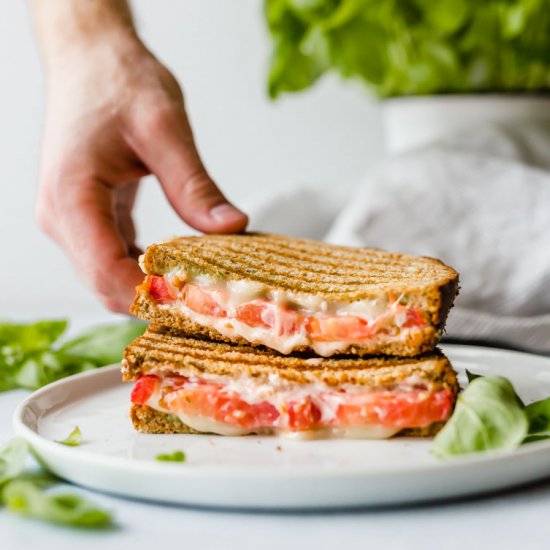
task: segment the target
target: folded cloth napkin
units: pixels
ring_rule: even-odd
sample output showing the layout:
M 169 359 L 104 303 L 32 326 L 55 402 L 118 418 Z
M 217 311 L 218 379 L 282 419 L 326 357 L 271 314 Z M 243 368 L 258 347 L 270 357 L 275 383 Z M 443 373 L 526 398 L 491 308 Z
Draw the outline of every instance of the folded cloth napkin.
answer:
M 514 127 L 493 124 L 470 128 L 419 148 L 389 159 L 368 175 L 349 199 L 325 237 L 330 242 L 348 245 L 377 247 L 440 258 L 460 272 L 461 290 L 454 309 L 448 318 L 447 335 L 459 339 L 492 341 L 537 352 L 550 353 L 550 128 L 535 124 Z

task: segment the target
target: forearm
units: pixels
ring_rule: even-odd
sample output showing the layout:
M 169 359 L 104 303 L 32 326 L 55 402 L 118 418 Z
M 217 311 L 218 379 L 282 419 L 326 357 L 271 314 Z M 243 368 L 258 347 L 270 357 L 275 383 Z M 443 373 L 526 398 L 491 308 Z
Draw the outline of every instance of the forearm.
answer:
M 54 67 L 73 52 L 77 53 L 83 49 L 109 48 L 114 44 L 130 44 L 138 41 L 130 8 L 126 0 L 30 0 L 31 10 L 44 61 L 47 69 Z

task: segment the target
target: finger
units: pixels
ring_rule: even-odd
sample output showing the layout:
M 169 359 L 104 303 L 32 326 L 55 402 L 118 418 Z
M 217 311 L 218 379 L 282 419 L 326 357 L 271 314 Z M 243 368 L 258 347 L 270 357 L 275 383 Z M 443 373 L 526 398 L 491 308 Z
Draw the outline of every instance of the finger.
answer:
M 128 248 L 135 247 L 136 233 L 132 215 L 132 211 L 138 190 L 139 185 L 139 181 L 130 181 L 126 183 L 119 185 L 114 188 L 115 202 L 115 217 L 119 231 L 125 241 Z
M 109 309 L 127 313 L 135 292 L 135 287 L 144 279 L 136 261 L 129 255 L 129 248 L 118 227 L 115 212 L 116 202 L 113 190 L 99 180 L 87 179 L 82 181 L 74 181 L 69 184 L 65 183 L 63 196 L 59 198 L 59 210 L 62 214 L 60 223 L 64 237 L 62 244 L 74 264 L 85 280 L 95 291 Z
M 208 175 L 196 149 L 190 127 L 183 106 L 172 105 L 168 108 L 163 108 L 150 115 L 148 121 L 137 127 L 146 129 L 146 136 L 140 131 L 135 142 L 136 152 L 151 171 L 157 176 L 170 203 L 182 219 L 191 226 L 203 232 L 238 232 L 244 230 L 248 221 L 247 216 L 228 202 L 225 197 Z

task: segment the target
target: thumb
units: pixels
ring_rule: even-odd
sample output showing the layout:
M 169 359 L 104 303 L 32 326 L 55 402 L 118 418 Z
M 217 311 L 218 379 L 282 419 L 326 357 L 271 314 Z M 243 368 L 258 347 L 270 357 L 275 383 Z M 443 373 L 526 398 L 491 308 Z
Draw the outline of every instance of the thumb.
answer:
M 183 105 L 171 105 L 167 108 L 157 108 L 154 113 L 149 114 L 140 133 L 142 137 L 134 143 L 135 151 L 151 172 L 157 176 L 170 203 L 181 218 L 193 228 L 208 233 L 238 232 L 245 229 L 248 219 L 246 215 L 228 202 L 226 198 L 209 176 L 200 158 L 194 142 L 192 132 Z

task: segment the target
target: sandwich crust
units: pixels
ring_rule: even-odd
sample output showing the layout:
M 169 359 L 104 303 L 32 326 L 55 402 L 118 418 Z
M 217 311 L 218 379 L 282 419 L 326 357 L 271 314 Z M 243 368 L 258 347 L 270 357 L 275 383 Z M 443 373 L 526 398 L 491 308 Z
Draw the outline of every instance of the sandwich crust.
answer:
M 353 346 L 346 351 L 356 355 L 379 354 L 413 356 L 433 349 L 442 334 L 447 316 L 458 290 L 458 273 L 437 259 L 388 252 L 377 249 L 345 247 L 275 235 L 245 234 L 241 235 L 209 235 L 198 237 L 183 237 L 148 247 L 141 261 L 142 268 L 147 274 L 162 275 L 182 268 L 198 274 L 202 273 L 223 281 L 244 280 L 262 283 L 267 290 L 284 290 L 306 295 L 320 295 L 327 301 L 345 303 L 366 299 L 387 298 L 403 296 L 409 306 L 419 308 L 428 316 L 429 325 L 420 330 L 413 331 L 400 341 L 394 342 L 372 341 Z M 245 339 L 237 337 L 229 340 L 216 330 L 205 327 L 189 319 L 180 311 L 160 307 L 143 288 L 139 288 L 130 311 L 138 317 L 156 324 L 170 326 L 188 334 L 204 335 L 214 340 L 248 343 Z M 309 347 L 303 346 L 296 351 L 306 351 Z
M 206 235 L 198 237 L 182 237 L 148 247 L 142 260 L 142 266 L 147 274 L 162 275 L 182 266 L 224 280 L 253 280 L 264 284 L 269 287 L 307 294 L 321 294 L 330 300 L 346 302 L 378 297 L 384 292 L 409 294 L 442 287 L 458 280 L 457 272 L 436 259 L 389 252 L 379 249 L 337 246 L 319 242 L 276 235 L 254 234 Z
M 209 374 L 234 377 L 249 376 L 261 383 L 269 383 L 274 375 L 280 380 L 299 384 L 320 383 L 333 387 L 345 384 L 352 384 L 368 386 L 391 386 L 414 376 L 425 383 L 432 389 L 449 389 L 456 395 L 459 389 L 456 376 L 447 358 L 437 349 L 430 353 L 416 358 L 386 357 L 374 357 L 366 358 L 347 356 L 324 358 L 303 354 L 281 355 L 271 350 L 233 344 L 213 342 L 201 337 L 189 337 L 176 333 L 165 327 L 150 327 L 145 333 L 126 348 L 122 364 L 123 380 L 135 380 L 142 374 L 186 373 Z

